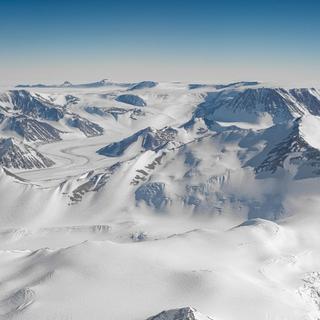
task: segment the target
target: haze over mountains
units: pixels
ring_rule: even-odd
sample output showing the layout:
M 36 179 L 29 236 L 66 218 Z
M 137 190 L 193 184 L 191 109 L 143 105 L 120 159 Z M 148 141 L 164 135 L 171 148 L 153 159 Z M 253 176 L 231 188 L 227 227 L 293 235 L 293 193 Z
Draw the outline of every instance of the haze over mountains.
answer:
M 1 197 L 0 234 L 0 319 L 28 319 L 197 320 L 266 319 L 315 320 L 320 318 L 320 270 L 319 219 L 318 215 L 320 178 L 320 89 L 276 87 L 253 81 L 224 84 L 171 83 L 149 81 L 134 83 L 121 83 L 103 80 L 86 84 L 72 84 L 67 81 L 60 85 L 20 85 L 0 93 L 0 193 Z

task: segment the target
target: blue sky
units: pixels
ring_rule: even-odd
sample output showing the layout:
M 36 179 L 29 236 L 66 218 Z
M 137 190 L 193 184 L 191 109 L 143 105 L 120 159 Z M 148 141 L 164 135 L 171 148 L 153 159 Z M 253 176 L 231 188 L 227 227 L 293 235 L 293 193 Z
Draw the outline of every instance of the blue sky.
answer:
M 144 79 L 218 82 L 223 82 L 243 79 L 316 84 L 320 83 L 320 42 L 318 38 L 320 31 L 320 1 L 314 0 L 297 1 L 251 0 L 208 1 L 204 0 L 192 1 L 167 0 L 157 1 L 137 0 L 133 1 L 71 0 L 67 1 L 53 0 L 0 0 L 0 84 L 7 84 L 25 82 L 60 82 L 66 79 L 74 82 L 109 78 L 117 80 L 140 80 Z

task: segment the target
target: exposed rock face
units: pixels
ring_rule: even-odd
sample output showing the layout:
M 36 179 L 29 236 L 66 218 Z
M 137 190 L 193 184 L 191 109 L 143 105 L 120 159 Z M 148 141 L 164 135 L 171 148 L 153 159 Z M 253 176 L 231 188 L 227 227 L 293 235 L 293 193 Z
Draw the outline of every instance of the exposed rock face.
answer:
M 96 172 L 93 170 L 80 177 L 77 178 L 76 181 L 71 181 L 71 186 L 65 186 L 64 183 L 61 186 L 62 190 L 68 189 L 68 193 L 70 201 L 70 204 L 74 204 L 80 202 L 85 195 L 89 192 L 93 192 L 98 191 L 107 184 L 107 183 L 113 175 L 120 167 L 120 163 L 119 162 L 105 169 L 100 172 Z
M 64 81 L 61 85 L 61 87 L 66 88 L 68 88 L 73 86 L 71 82 L 67 81 Z
M 54 141 L 61 140 L 60 136 L 61 132 L 48 123 L 39 121 L 34 119 L 23 116 L 16 116 L 8 119 L 8 121 L 6 124 L 5 130 L 11 130 L 15 132 L 26 140 L 29 141 L 35 141 L 50 142 Z
M 6 139 L 0 139 L 0 164 L 7 168 L 22 169 L 45 168 L 54 165 L 54 162 L 50 159 L 44 156 L 40 153 L 31 147 L 25 144 L 19 142 L 12 138 L 8 138 Z
M 104 131 L 102 127 L 99 126 L 99 125 L 79 116 L 73 116 L 72 118 L 68 119 L 68 125 L 75 128 L 78 128 L 85 136 L 90 137 L 102 135 Z
M 262 162 L 254 168 L 257 175 L 262 177 L 265 173 L 272 174 L 276 173 L 280 168 L 288 171 L 292 170 L 295 178 L 306 178 L 320 175 L 320 150 L 310 145 L 304 138 L 300 128 L 300 120 L 298 119 L 292 123 L 287 130 L 287 135 L 278 143 L 268 151 Z
M 145 101 L 143 99 L 136 95 L 128 94 L 124 94 L 119 96 L 116 98 L 116 101 L 140 107 L 143 107 L 147 105 Z
M 101 116 L 105 116 L 106 114 L 106 108 L 102 108 L 94 106 L 86 106 L 85 109 L 86 112 L 90 114 L 95 114 Z
M 143 201 L 148 205 L 153 207 L 156 209 L 161 210 L 159 209 L 164 209 L 166 206 L 170 201 L 170 199 L 166 196 L 165 189 L 165 184 L 161 182 L 149 182 L 151 183 L 146 183 L 142 185 L 136 190 L 135 194 L 135 198 L 137 202 Z
M 268 114 L 272 119 L 274 123 L 282 123 L 293 119 L 296 117 L 301 116 L 307 112 L 305 106 L 301 105 L 291 96 L 289 92 L 284 89 L 264 88 L 258 88 L 254 89 L 247 89 L 244 91 L 239 93 L 232 99 L 222 100 L 220 102 L 218 97 L 213 104 L 215 104 L 216 108 L 214 112 L 213 119 L 217 118 L 220 120 L 225 117 L 227 119 L 234 120 L 238 118 L 241 122 L 241 115 L 245 121 L 255 122 L 262 116 Z M 233 119 L 232 114 L 234 115 L 234 119 Z
M 312 271 L 305 274 L 302 280 L 302 285 L 299 287 L 298 292 L 302 299 L 308 303 L 314 306 L 315 313 L 315 319 L 319 317 L 320 311 L 320 272 L 316 271 Z
M 314 89 L 294 89 L 288 90 L 281 88 L 263 88 L 250 88 L 240 91 L 229 89 L 218 92 L 208 93 L 205 102 L 201 103 L 196 110 L 194 116 L 210 121 L 214 120 L 219 121 L 238 121 L 255 122 L 263 116 L 269 115 L 275 124 L 284 123 L 309 113 L 316 115 L 320 115 L 320 94 L 318 90 Z
M 3 113 L 0 113 L 0 124 L 4 121 L 6 117 L 5 116 Z
M 141 130 L 137 132 L 131 136 L 120 141 L 110 144 L 103 148 L 98 150 L 97 153 L 107 156 L 112 157 L 122 156 L 126 149 L 135 142 L 141 137 L 142 139 L 141 148 L 142 146 L 142 151 L 147 150 L 151 150 L 155 151 L 160 149 L 166 146 L 169 141 L 174 141 L 177 135 L 177 130 L 170 127 L 166 127 L 162 129 L 158 130 L 148 127 L 148 128 Z
M 143 81 L 141 82 L 136 84 L 129 89 L 130 90 L 136 90 L 150 88 L 156 87 L 158 84 L 157 82 L 151 81 Z
M 190 307 L 183 307 L 185 308 L 167 310 L 145 320 L 213 320 L 213 318 L 204 315 L 200 313 L 195 309 Z
M 164 128 L 159 130 L 155 130 L 151 128 L 146 133 L 143 140 L 142 147 L 146 150 L 155 150 L 163 148 L 168 142 L 173 141 L 174 141 L 176 137 L 178 132 L 174 129 L 170 127 L 166 127 Z
M 114 108 L 102 108 L 94 106 L 89 106 L 85 108 L 85 111 L 91 114 L 95 114 L 103 117 L 106 116 L 110 115 L 116 120 L 117 120 L 122 116 L 128 114 L 129 114 L 129 116 L 132 120 L 136 120 L 138 116 L 144 116 L 145 112 L 139 108 L 135 108 L 129 109 L 113 107 Z
M 64 115 L 62 107 L 56 105 L 51 101 L 37 94 L 32 94 L 25 90 L 13 90 L 5 94 L 0 98 L 0 101 L 6 102 L 10 102 L 12 105 L 14 110 L 19 110 L 22 114 L 37 118 L 54 121 L 58 121 L 59 119 L 63 118 Z
M 81 100 L 77 97 L 72 95 L 66 95 L 65 97 L 66 103 L 65 107 L 66 106 L 73 105 L 78 103 Z
M 130 109 L 115 108 L 111 108 L 107 110 L 106 109 L 106 114 L 109 114 L 114 117 L 115 120 L 118 120 L 120 116 L 127 114 L 129 114 L 130 118 L 133 120 L 137 120 L 137 117 L 143 116 L 145 115 L 144 111 L 138 108 Z
M 316 115 L 320 115 L 320 95 L 319 91 L 313 88 L 309 89 L 305 88 L 300 88 L 302 89 L 292 89 L 289 91 L 292 96 L 300 103 L 304 104 L 308 109 L 311 114 Z

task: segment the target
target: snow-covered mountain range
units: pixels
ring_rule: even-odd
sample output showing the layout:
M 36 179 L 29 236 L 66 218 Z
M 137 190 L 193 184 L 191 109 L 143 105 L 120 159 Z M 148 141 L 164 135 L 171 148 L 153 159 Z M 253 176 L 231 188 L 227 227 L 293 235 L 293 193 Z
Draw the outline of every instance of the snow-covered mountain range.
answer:
M 85 84 L 73 84 L 67 81 L 60 85 L 20 85 L 0 93 L 0 193 L 1 197 L 0 222 L 0 319 L 78 319 L 149 320 L 266 319 L 315 320 L 320 318 L 319 280 L 320 266 L 319 225 L 318 208 L 320 203 L 320 91 L 316 88 L 299 88 L 277 87 L 253 81 L 225 84 L 167 83 L 151 81 L 124 83 L 103 80 Z

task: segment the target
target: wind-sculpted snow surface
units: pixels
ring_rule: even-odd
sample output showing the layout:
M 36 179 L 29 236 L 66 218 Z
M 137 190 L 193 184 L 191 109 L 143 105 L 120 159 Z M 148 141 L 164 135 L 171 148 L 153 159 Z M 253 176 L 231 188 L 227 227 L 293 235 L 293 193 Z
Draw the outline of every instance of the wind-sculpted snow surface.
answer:
M 119 83 L 108 80 L 73 85 L 67 81 L 60 85 L 31 85 L 22 90 L 8 89 L 0 95 L 0 319 L 32 320 L 36 319 L 189 320 L 250 320 L 263 319 L 318 320 L 320 316 L 320 254 L 319 217 L 320 195 L 320 96 L 318 88 L 298 88 L 276 87 L 253 81 L 219 84 L 159 83 L 151 81 Z

